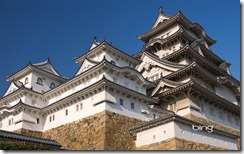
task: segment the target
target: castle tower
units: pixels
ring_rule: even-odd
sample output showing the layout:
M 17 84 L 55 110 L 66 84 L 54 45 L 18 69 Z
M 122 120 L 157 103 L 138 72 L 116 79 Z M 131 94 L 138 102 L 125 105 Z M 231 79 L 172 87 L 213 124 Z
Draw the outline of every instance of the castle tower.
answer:
M 216 41 L 209 37 L 201 26 L 188 20 L 180 11 L 172 16 L 165 14 L 161 7 L 158 16 L 151 29 L 147 32 L 137 37 L 145 43 L 142 51 L 133 56 L 129 55 L 105 41 L 99 42 L 95 37 L 87 51 L 73 60 L 80 66 L 71 79 L 64 78 L 56 71 L 49 60 L 36 64 L 30 64 L 5 79 L 11 83 L 5 94 L 0 100 L 0 128 L 3 132 L 10 131 L 54 140 L 60 144 L 63 149 L 72 150 L 237 150 L 240 137 L 240 82 L 232 76 L 229 68 L 230 64 L 216 55 L 210 48 Z
M 145 43 L 143 50 L 134 56 L 143 62 L 137 66 L 137 70 L 147 79 L 156 83 L 157 85 L 151 92 L 150 96 L 158 97 L 160 100 L 158 105 L 163 109 L 171 110 L 175 115 L 170 118 L 178 119 L 191 120 L 193 123 L 187 125 L 188 127 L 196 125 L 193 122 L 198 122 L 199 125 L 212 126 L 217 130 L 212 132 L 224 131 L 229 137 L 221 140 L 229 140 L 229 144 L 227 141 L 217 141 L 220 136 L 213 137 L 213 133 L 209 135 L 196 134 L 193 128 L 178 129 L 186 126 L 174 126 L 175 130 L 175 135 L 170 136 L 164 135 L 167 138 L 172 137 L 179 138 L 191 141 L 218 146 L 223 142 L 226 148 L 236 149 L 235 140 L 240 133 L 240 82 L 231 75 L 229 68 L 230 64 L 226 62 L 219 57 L 211 50 L 210 46 L 216 42 L 208 36 L 203 28 L 199 24 L 190 22 L 180 11 L 172 16 L 167 15 L 163 13 L 161 8 L 157 19 L 152 28 L 147 32 L 137 37 Z M 137 135 L 137 145 L 143 146 L 166 140 L 164 139 L 159 139 L 155 141 L 155 137 L 151 137 L 151 141 L 147 140 L 147 143 L 143 142 L 143 134 L 148 133 L 157 128 L 153 122 L 154 126 L 150 129 L 146 129 L 142 131 L 144 126 L 132 129 Z M 164 125 L 170 125 L 165 123 L 158 126 L 163 128 Z M 163 135 L 163 130 L 161 133 L 157 133 L 157 135 Z M 177 125 L 177 122 L 172 122 L 172 124 Z M 165 132 L 167 132 L 167 127 L 165 126 Z M 161 118 L 162 122 L 166 118 Z M 148 124 L 148 128 L 152 124 Z M 185 135 L 182 135 L 184 131 Z

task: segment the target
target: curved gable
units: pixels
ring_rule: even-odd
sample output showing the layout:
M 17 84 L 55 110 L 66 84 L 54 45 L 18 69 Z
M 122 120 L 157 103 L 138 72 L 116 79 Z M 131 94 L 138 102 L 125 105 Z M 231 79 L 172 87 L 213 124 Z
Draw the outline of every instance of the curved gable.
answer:
M 91 61 L 87 59 L 85 59 L 81 65 L 80 66 L 80 67 L 75 75 L 76 76 L 87 70 L 92 67 L 96 65 L 96 62 Z

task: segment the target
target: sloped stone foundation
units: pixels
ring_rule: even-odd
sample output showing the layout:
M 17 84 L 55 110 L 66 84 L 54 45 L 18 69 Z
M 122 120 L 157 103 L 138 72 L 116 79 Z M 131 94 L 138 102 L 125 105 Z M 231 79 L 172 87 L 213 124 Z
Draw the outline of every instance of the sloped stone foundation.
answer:
M 114 113 L 108 111 L 104 111 L 99 113 L 92 116 L 87 117 L 74 122 L 69 123 L 43 132 L 37 132 L 29 130 L 21 129 L 14 132 L 45 138 L 55 140 L 62 145 L 62 149 L 71 150 L 131 150 L 135 149 L 135 142 L 131 137 L 129 131 L 130 128 L 142 122 L 142 121 L 122 115 Z
M 173 138 L 160 142 L 140 147 L 135 147 L 135 141 L 130 135 L 129 130 L 133 127 L 143 122 L 144 121 L 139 120 L 115 113 L 108 111 L 104 111 L 99 113 L 92 116 L 87 117 L 74 122 L 70 123 L 42 132 L 38 132 L 22 129 L 15 131 L 16 132 L 33 136 L 41 137 L 55 140 L 62 145 L 62 149 L 69 150 L 231 150 L 205 144 L 193 142 L 178 138 Z M 197 117 L 190 114 L 183 117 L 200 122 L 204 124 L 214 125 L 214 127 L 237 134 L 241 134 L 235 130 L 221 125 L 217 123 L 213 123 L 205 119 Z M 237 145 L 240 149 L 240 140 L 238 140 Z

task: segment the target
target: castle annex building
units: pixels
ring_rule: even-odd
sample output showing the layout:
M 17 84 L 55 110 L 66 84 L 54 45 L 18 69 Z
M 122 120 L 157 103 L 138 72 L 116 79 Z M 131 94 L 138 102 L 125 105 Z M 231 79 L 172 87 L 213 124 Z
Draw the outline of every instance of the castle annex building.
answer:
M 0 100 L 0 130 L 14 132 L 36 137 L 55 140 L 65 149 L 70 150 L 238 150 L 240 146 L 240 82 L 232 76 L 229 68 L 230 64 L 219 57 L 210 48 L 216 41 L 211 38 L 199 24 L 190 22 L 180 11 L 172 16 L 165 14 L 161 7 L 157 19 L 150 30 L 137 37 L 145 43 L 142 50 L 133 56 L 129 55 L 105 41 L 99 42 L 95 37 L 87 52 L 74 59 L 74 63 L 80 64 L 79 68 L 71 79 L 63 78 L 53 67 L 50 60 L 35 64 L 31 63 L 10 76 L 5 78 L 11 84 Z

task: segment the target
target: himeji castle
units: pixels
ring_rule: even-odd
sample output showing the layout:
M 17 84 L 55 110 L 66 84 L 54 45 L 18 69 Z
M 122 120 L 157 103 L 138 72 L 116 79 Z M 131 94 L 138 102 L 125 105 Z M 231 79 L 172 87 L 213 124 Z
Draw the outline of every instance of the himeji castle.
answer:
M 132 56 L 105 41 L 99 41 L 95 37 L 88 50 L 73 60 L 80 66 L 71 78 L 65 78 L 61 76 L 52 64 L 50 59 L 39 63 L 30 63 L 25 67 L 20 69 L 15 73 L 5 78 L 10 84 L 0 101 L 0 130 L 7 131 L 57 141 L 65 150 L 236 150 L 240 149 L 240 82 L 233 77 L 229 68 L 230 64 L 218 56 L 209 48 L 217 42 L 208 35 L 200 24 L 189 21 L 180 10 L 174 15 L 166 15 L 161 7 L 158 16 L 149 31 L 137 36 L 144 44 L 143 49 L 139 52 Z

